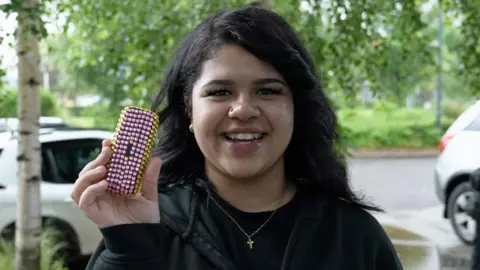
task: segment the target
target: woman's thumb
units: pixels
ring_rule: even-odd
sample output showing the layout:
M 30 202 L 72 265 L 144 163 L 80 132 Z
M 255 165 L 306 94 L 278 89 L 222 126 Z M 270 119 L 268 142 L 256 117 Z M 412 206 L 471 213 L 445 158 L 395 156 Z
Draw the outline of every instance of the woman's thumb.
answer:
M 161 159 L 157 157 L 153 157 L 150 161 L 147 167 L 143 181 L 141 191 L 143 195 L 147 200 L 154 201 L 158 201 L 158 180 L 162 164 Z

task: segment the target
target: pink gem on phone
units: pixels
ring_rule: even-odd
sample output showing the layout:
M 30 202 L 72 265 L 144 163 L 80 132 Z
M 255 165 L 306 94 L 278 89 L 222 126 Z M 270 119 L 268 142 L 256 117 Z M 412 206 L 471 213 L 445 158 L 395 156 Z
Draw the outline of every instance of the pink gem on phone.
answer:
M 121 113 L 115 132 L 111 147 L 113 151 L 113 155 L 107 165 L 107 174 L 106 179 L 108 183 L 108 190 L 113 193 L 126 196 L 135 195 L 140 191 L 146 167 L 150 159 L 150 155 L 156 138 L 159 125 L 159 117 L 155 112 L 141 108 L 128 106 L 124 108 Z

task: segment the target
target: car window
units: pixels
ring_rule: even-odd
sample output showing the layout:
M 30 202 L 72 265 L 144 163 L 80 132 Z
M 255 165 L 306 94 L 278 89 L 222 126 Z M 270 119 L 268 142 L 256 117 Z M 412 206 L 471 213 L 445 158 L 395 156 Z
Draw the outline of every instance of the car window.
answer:
M 47 151 L 46 151 L 42 149 L 42 164 L 41 168 L 42 180 L 45 181 L 50 182 L 54 181 L 51 164 L 49 158 L 48 160 L 48 156 Z
M 52 166 L 46 166 L 55 169 L 59 179 L 55 179 L 51 174 L 49 178 L 44 178 L 45 181 L 53 181 L 63 183 L 74 183 L 78 176 L 78 175 L 85 165 L 97 157 L 101 151 L 102 141 L 97 139 L 82 139 L 80 140 L 62 141 L 60 142 L 48 143 L 42 146 L 42 150 L 45 151 L 45 155 L 44 159 L 46 163 L 49 160 L 53 161 Z
M 479 117 L 476 119 L 471 123 L 467 126 L 466 130 L 473 131 L 480 131 L 480 117 Z

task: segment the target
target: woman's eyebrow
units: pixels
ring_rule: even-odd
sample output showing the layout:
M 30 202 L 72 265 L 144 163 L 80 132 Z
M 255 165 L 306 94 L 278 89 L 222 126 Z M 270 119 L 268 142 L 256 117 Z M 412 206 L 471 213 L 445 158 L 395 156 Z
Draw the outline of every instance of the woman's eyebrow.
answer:
M 260 78 L 262 79 L 257 79 L 253 81 L 253 84 L 259 85 L 271 83 L 279 83 L 285 86 L 287 86 L 285 82 L 283 80 L 275 78 Z M 203 85 L 203 87 L 209 86 L 212 85 L 234 85 L 235 83 L 235 81 L 226 79 L 216 79 L 212 80 Z
M 263 79 L 258 79 L 254 81 L 254 84 L 262 84 L 275 83 L 279 83 L 285 86 L 287 86 L 285 82 L 282 80 L 275 78 L 261 78 Z
M 214 79 L 203 85 L 203 87 L 209 86 L 212 85 L 233 85 L 236 83 L 232 80 L 216 79 Z

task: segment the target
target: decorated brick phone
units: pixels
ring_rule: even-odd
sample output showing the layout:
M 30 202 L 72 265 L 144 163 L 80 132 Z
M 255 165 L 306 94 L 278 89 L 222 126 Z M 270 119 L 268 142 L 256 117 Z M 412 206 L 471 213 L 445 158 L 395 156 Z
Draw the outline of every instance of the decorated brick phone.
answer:
M 137 107 L 128 106 L 122 110 L 114 135 L 111 147 L 113 154 L 111 159 L 106 166 L 107 170 L 107 174 L 106 179 L 108 183 L 108 190 L 113 193 L 125 196 L 129 196 L 136 195 L 141 189 L 142 183 L 146 168 L 151 156 L 151 152 L 155 142 L 159 125 L 159 117 L 155 112 L 145 109 Z

